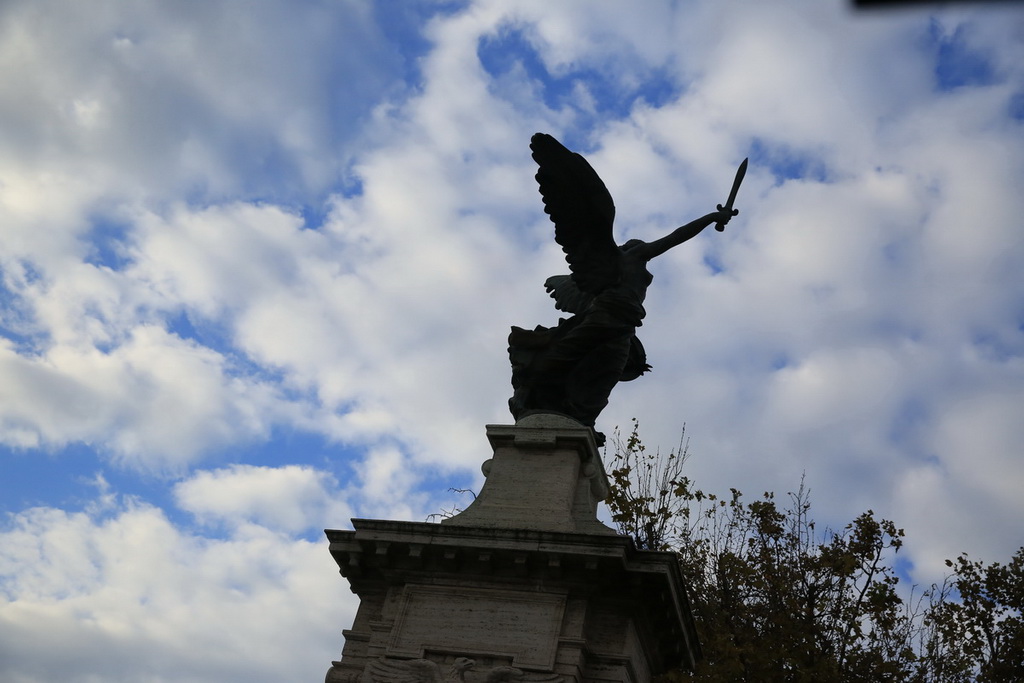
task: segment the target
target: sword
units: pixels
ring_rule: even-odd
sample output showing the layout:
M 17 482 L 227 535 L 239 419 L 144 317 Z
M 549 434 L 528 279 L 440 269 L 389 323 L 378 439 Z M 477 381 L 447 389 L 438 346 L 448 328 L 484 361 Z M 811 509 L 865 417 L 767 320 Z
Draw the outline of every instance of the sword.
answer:
M 747 170 L 748 160 L 746 157 L 738 168 L 729 196 L 725 205 L 717 205 L 718 211 L 728 211 L 733 217 L 739 213 L 733 206 L 738 190 Z M 724 231 L 725 227 L 725 222 L 717 222 L 714 228 L 718 231 Z

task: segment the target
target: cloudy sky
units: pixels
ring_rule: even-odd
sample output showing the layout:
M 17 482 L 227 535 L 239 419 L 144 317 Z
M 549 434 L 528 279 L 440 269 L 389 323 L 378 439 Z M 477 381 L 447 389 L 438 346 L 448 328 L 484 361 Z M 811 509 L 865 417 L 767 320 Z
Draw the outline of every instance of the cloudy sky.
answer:
M 460 502 L 448 488 L 480 486 L 479 463 L 490 455 L 483 426 L 509 422 L 508 327 L 555 323 L 558 316 L 541 283 L 566 269 L 536 189 L 528 138 L 545 130 L 588 157 L 616 198 L 618 239 L 654 239 L 723 202 L 739 160 L 751 158 L 736 217 L 724 233 L 710 231 L 655 261 L 642 337 L 655 372 L 617 388 L 598 426 L 607 433 L 637 417 L 647 444 L 670 448 L 685 422 L 691 450 L 690 474 L 705 491 L 791 492 L 805 475 L 819 524 L 841 525 L 869 508 L 908 530 L 901 566 L 907 582 L 929 583 L 958 553 L 1004 562 L 1024 541 L 1024 191 L 1024 7 L 1013 2 L 853 14 L 844 0 L 625 2 L 459 2 L 7 0 L 0 5 L 0 583 L 0 680 L 15 682 L 318 681 L 340 650 L 356 604 L 328 553 L 322 528 L 346 528 L 352 516 L 416 520 Z

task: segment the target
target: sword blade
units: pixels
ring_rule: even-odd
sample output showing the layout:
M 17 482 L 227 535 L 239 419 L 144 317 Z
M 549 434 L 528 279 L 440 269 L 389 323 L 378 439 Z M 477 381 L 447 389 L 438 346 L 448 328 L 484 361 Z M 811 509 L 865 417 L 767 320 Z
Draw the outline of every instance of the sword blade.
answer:
M 748 160 L 746 157 L 739 166 L 727 201 L 724 207 L 725 210 L 732 210 L 738 190 L 747 170 Z
M 719 205 L 718 209 L 732 213 L 734 211 L 733 206 L 740 186 L 747 170 L 748 162 L 748 158 L 745 158 L 738 167 L 734 181 L 727 201 L 725 205 Z M 725 230 L 725 223 L 720 222 L 715 224 L 715 229 L 720 232 Z

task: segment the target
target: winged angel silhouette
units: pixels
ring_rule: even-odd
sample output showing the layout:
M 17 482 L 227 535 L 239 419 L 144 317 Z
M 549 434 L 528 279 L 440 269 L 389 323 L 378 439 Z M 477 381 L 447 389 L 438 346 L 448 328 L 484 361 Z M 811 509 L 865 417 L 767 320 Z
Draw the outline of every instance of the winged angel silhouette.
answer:
M 741 163 L 727 204 L 650 243 L 633 238 L 620 246 L 613 241 L 614 202 L 603 182 L 584 157 L 567 149 L 551 135 L 536 133 L 531 140 L 532 155 L 538 166 L 536 177 L 546 211 L 555 227 L 555 240 L 564 250 L 571 274 L 551 276 L 544 283 L 558 310 L 574 314 L 551 328 L 537 326 L 533 331 L 513 326 L 508 340 L 514 393 L 508 404 L 516 420 L 532 412 L 554 412 L 564 414 L 592 428 L 607 402 L 612 389 L 620 381 L 630 381 L 650 370 L 644 349 L 635 333 L 646 314 L 643 303 L 653 277 L 646 267 L 649 261 L 695 236 L 713 223 L 720 232 L 737 212 L 732 205 L 746 169 L 746 160 Z

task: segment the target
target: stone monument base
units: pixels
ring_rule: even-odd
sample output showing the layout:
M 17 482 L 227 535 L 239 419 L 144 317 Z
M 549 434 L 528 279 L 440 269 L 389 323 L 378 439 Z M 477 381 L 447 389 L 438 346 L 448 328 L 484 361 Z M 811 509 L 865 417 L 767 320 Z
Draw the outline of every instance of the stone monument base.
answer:
M 352 628 L 346 631 L 343 655 L 327 673 L 326 682 L 445 681 L 568 681 L 648 682 L 654 674 L 677 666 L 693 667 L 700 653 L 681 574 L 673 553 L 637 551 L 631 542 L 597 521 L 596 504 L 607 495 L 607 481 L 591 430 L 569 419 L 550 415 L 535 415 L 521 419 L 515 426 L 487 426 L 495 456 L 483 466 L 487 479 L 477 499 L 466 510 L 440 524 L 353 519 L 354 531 L 327 530 L 331 553 L 361 601 Z

